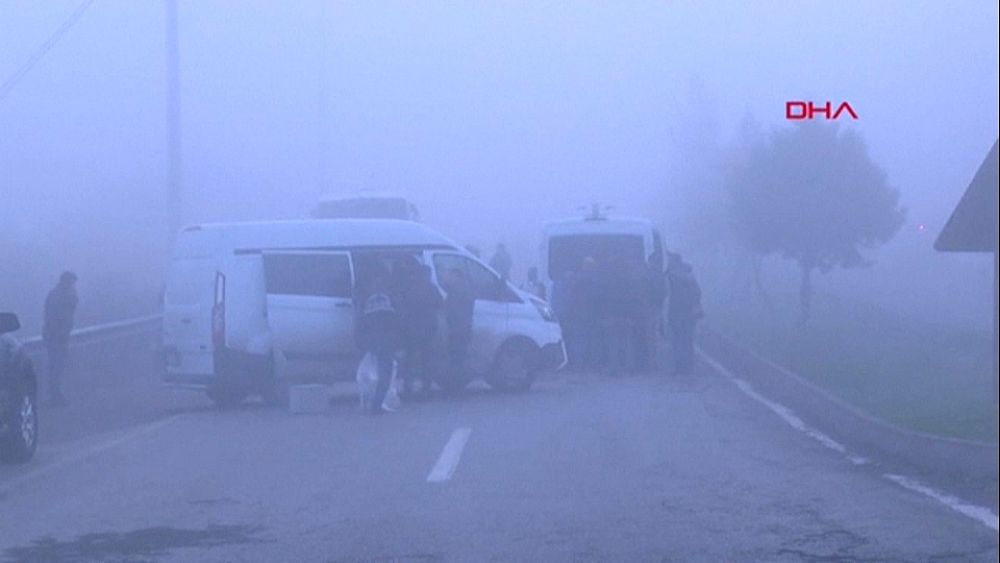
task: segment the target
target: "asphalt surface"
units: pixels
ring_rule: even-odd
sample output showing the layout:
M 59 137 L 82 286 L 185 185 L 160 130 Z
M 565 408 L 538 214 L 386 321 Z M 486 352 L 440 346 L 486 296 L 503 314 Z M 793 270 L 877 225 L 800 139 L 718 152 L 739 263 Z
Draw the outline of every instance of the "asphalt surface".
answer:
M 375 418 L 360 413 L 347 385 L 326 414 L 296 415 L 257 404 L 221 411 L 197 395 L 161 389 L 155 377 L 147 342 L 126 340 L 90 351 L 77 364 L 68 409 L 43 411 L 43 445 L 30 465 L 0 468 L 0 560 L 165 561 L 683 561 L 998 560 L 998 532 L 932 499 L 885 479 L 873 464 L 858 465 L 792 427 L 703 361 L 693 376 L 679 377 L 656 372 L 614 379 L 592 374 L 558 374 L 545 378 L 528 394 L 497 394 L 478 387 L 460 397 L 405 404 L 400 411 Z

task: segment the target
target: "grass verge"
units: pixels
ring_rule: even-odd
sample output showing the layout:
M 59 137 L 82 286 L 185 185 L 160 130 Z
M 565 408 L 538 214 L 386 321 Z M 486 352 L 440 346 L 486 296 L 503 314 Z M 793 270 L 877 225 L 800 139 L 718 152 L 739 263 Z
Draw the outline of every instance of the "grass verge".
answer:
M 746 302 L 720 304 L 711 307 L 709 321 L 712 327 L 752 348 L 771 360 L 792 370 L 867 413 L 902 427 L 932 434 L 992 442 L 998 440 L 998 411 L 993 399 L 992 365 L 993 345 L 990 334 L 922 321 L 867 304 L 827 295 L 816 295 L 811 321 L 804 328 L 796 322 L 794 307 L 786 303 L 769 309 Z

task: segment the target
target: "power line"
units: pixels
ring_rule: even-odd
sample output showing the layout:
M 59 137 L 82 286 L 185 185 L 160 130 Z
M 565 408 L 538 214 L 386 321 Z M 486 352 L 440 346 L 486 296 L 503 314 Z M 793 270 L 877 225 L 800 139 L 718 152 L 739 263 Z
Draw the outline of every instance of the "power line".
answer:
M 32 54 L 17 70 L 0 84 L 0 100 L 4 99 L 10 92 L 47 54 L 59 41 L 77 22 L 95 0 L 84 0 L 62 23 Z

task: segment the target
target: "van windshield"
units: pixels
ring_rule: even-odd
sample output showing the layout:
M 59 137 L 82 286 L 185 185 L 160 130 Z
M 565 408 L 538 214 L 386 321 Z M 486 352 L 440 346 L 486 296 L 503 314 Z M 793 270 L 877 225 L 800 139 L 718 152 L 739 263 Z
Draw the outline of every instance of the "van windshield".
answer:
M 645 262 L 643 239 L 640 235 L 620 234 L 583 234 L 552 237 L 549 241 L 548 272 L 551 280 L 566 271 L 579 271 L 585 259 L 592 258 L 598 267 L 607 265 L 617 260 Z

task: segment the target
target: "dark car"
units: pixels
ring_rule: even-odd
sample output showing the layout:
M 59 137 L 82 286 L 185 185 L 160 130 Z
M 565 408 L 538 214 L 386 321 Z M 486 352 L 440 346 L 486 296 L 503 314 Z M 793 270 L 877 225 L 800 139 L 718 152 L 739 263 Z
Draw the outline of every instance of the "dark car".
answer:
M 11 313 L 0 313 L 0 463 L 24 463 L 32 458 L 36 450 L 38 434 L 37 393 L 37 381 L 34 367 L 21 342 L 9 334 L 21 327 L 17 316 Z

